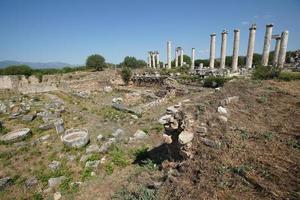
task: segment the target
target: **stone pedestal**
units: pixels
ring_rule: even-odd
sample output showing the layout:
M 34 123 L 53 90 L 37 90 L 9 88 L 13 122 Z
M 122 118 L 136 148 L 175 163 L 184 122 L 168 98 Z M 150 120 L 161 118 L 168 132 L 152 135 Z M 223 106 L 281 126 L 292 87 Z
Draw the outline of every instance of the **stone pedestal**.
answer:
M 268 65 L 269 55 L 270 48 L 271 44 L 272 34 L 273 24 L 267 24 L 266 27 L 265 37 L 264 40 L 264 44 L 261 63 L 262 66 L 266 66 Z
M 221 32 L 222 37 L 221 46 L 221 52 L 220 57 L 221 59 L 220 64 L 220 68 L 223 69 L 225 68 L 226 56 L 227 41 L 227 37 L 228 33 L 226 30 L 223 30 L 222 34 Z
M 285 32 L 282 32 L 281 38 L 281 42 L 280 47 L 278 59 L 278 67 L 283 68 L 284 62 L 285 64 L 286 54 L 287 48 L 288 38 L 289 32 L 287 31 L 283 31 Z
M 248 69 L 252 68 L 253 58 L 254 49 L 255 43 L 256 25 L 255 24 L 251 24 L 253 25 L 249 28 L 249 37 L 247 53 L 246 62 L 246 68 Z
M 215 48 L 216 38 L 216 34 L 214 33 L 209 36 L 211 37 L 210 44 L 210 53 L 209 66 L 210 68 L 214 68 L 215 54 Z
M 235 29 L 234 32 L 234 40 L 233 49 L 232 64 L 232 71 L 234 72 L 238 71 L 238 55 L 239 51 L 240 35 L 240 31 L 239 29 Z

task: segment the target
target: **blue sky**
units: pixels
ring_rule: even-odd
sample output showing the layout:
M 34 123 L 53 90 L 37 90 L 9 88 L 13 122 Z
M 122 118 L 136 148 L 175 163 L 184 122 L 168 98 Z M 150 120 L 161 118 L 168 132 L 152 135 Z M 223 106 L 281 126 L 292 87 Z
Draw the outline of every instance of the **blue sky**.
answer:
M 210 33 L 217 32 L 217 58 L 220 53 L 220 39 L 222 30 L 226 28 L 229 32 L 228 39 L 227 54 L 232 55 L 233 28 L 240 28 L 241 34 L 240 55 L 245 55 L 248 41 L 248 29 L 251 23 L 257 23 L 257 30 L 255 52 L 261 53 L 266 23 L 274 23 L 273 33 L 280 33 L 284 30 L 290 30 L 288 50 L 300 49 L 300 0 L 258 0 L 240 1 L 228 0 L 224 1 L 178 0 L 0 0 L 0 60 L 11 60 L 41 62 L 60 61 L 72 64 L 83 64 L 88 55 L 98 53 L 104 56 L 108 62 L 117 63 L 121 62 L 125 56 L 132 56 L 146 60 L 148 50 L 159 50 L 162 62 L 166 62 L 166 41 L 172 41 L 173 57 L 175 46 L 182 46 L 186 54 L 190 55 L 192 47 L 196 48 L 196 58 L 208 58 Z M 271 48 L 274 49 L 274 40 Z

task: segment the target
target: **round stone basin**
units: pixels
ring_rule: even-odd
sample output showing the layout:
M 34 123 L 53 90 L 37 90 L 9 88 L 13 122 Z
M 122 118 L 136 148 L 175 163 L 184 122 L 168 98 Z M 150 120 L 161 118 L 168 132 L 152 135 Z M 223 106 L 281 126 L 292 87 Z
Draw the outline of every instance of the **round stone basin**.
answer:
M 89 136 L 88 131 L 87 129 L 70 129 L 66 130 L 64 135 L 60 137 L 62 141 L 66 146 L 74 148 L 79 148 L 83 147 L 88 144 L 89 140 Z
M 8 133 L 0 137 L 0 141 L 6 143 L 12 143 L 20 141 L 31 135 L 31 130 L 28 128 L 21 128 L 23 129 L 19 129 Z

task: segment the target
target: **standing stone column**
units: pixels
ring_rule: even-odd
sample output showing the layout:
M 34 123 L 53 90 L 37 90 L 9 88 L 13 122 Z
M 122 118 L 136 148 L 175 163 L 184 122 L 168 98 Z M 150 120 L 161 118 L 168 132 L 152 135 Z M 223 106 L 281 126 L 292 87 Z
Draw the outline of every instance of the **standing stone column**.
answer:
M 273 60 L 272 64 L 274 64 L 272 65 L 276 67 L 278 63 L 279 50 L 280 50 L 281 37 L 279 36 L 275 38 L 276 40 L 274 52 Z
M 220 56 L 221 60 L 220 63 L 220 67 L 221 69 L 225 69 L 226 56 L 227 40 L 227 36 L 228 32 L 225 30 L 223 30 L 222 34 L 221 32 L 222 37 L 221 46 L 221 52 Z
M 279 53 L 278 60 L 278 66 L 281 68 L 283 68 L 284 62 L 285 64 L 286 54 L 287 49 L 288 37 L 289 33 L 288 31 L 284 31 L 283 33 L 282 31 L 281 40 Z
M 271 44 L 272 34 L 273 24 L 267 24 L 266 27 L 265 37 L 264 40 L 264 44 L 261 63 L 262 66 L 266 66 L 268 65 L 269 55 L 270 48 Z
M 152 68 L 152 63 L 151 65 L 152 60 L 151 56 L 151 52 L 149 50 L 148 55 L 148 67 L 151 68 Z
M 253 58 L 254 49 L 255 43 L 256 25 L 257 24 L 252 24 L 252 25 L 249 29 L 249 36 L 248 47 L 246 61 L 246 68 L 248 69 L 252 68 Z
M 232 64 L 232 71 L 234 72 L 238 71 L 238 55 L 239 51 L 240 35 L 240 31 L 239 29 L 235 29 L 234 32 L 234 40 L 233 49 Z
M 192 48 L 191 62 L 191 70 L 194 70 L 195 66 L 195 48 Z
M 156 68 L 156 64 L 155 57 L 156 53 L 154 51 L 152 54 L 152 60 L 153 68 Z
M 210 57 L 209 66 L 210 68 L 214 68 L 215 54 L 215 47 L 216 39 L 216 35 L 217 34 L 213 33 L 209 36 L 211 36 L 210 45 Z
M 156 52 L 156 58 L 157 64 L 156 65 L 159 69 L 160 67 L 160 61 L 159 56 L 159 52 Z
M 170 69 L 171 69 L 171 41 L 168 41 L 167 44 L 167 68 Z
M 178 53 L 179 51 L 177 47 L 175 50 L 175 67 L 178 67 Z
M 180 66 L 183 66 L 183 54 L 184 56 L 183 48 L 181 48 L 180 51 Z

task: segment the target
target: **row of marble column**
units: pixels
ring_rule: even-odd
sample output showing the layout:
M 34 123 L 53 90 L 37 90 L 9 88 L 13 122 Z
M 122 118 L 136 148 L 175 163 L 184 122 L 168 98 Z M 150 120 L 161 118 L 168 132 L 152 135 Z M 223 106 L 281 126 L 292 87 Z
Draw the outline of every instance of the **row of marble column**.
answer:
M 274 66 L 283 67 L 285 60 L 287 48 L 288 36 L 288 31 L 283 31 L 281 36 L 276 35 L 272 37 L 272 32 L 273 24 L 267 24 L 266 27 L 263 50 L 262 56 L 261 65 L 266 66 L 269 64 L 269 56 L 272 38 L 276 40 L 274 55 L 272 63 Z M 252 68 L 254 51 L 256 30 L 256 26 L 254 23 L 249 29 L 249 36 L 247 53 L 246 58 L 246 68 Z M 234 31 L 234 42 L 233 47 L 232 62 L 231 66 L 233 71 L 237 71 L 239 46 L 240 40 L 240 30 L 236 29 Z M 226 55 L 227 39 L 228 32 L 225 30 L 220 34 L 222 35 L 221 46 L 220 64 L 220 68 L 225 68 Z M 211 34 L 210 46 L 210 50 L 209 67 L 214 68 L 215 55 L 215 51 L 216 35 L 215 33 Z
M 272 35 L 273 24 L 267 24 L 266 29 L 263 50 L 261 63 L 264 67 L 269 64 L 269 56 L 271 44 L 271 40 L 275 39 L 276 41 L 272 63 L 274 65 L 282 68 L 285 62 L 289 31 L 284 31 L 279 35 Z M 252 68 L 253 62 L 253 58 L 255 43 L 256 30 L 256 26 L 254 23 L 249 29 L 249 35 L 247 52 L 246 59 L 246 68 Z M 238 58 L 240 42 L 240 30 L 235 28 L 234 33 L 234 40 L 231 66 L 233 71 L 238 71 Z M 224 30 L 221 34 L 222 38 L 221 45 L 220 68 L 225 68 L 226 57 L 227 39 L 228 31 Z M 210 48 L 209 67 L 214 68 L 215 57 L 216 45 L 216 34 L 214 33 L 210 35 Z M 184 65 L 183 64 L 183 50 L 180 46 L 175 49 L 175 66 L 178 67 L 178 57 L 180 52 L 180 66 Z M 167 63 L 166 67 L 171 69 L 171 41 L 167 41 Z M 192 48 L 192 52 L 191 61 L 192 59 L 191 69 L 194 69 L 195 65 L 195 48 Z
M 148 54 L 148 67 L 153 68 L 155 68 L 160 67 L 159 52 L 157 51 L 149 51 Z

